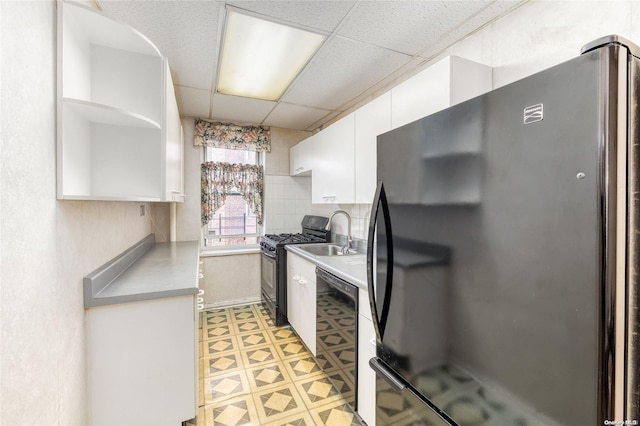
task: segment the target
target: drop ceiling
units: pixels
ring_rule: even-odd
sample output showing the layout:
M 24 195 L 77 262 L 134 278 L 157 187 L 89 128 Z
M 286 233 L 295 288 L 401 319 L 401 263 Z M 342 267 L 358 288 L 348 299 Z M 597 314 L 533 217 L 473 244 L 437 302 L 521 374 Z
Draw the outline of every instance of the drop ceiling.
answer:
M 420 70 L 428 60 L 450 45 L 520 5 L 525 0 L 467 0 L 461 1 L 439 0 L 351 1 L 342 0 L 326 1 L 305 0 L 293 1 L 249 1 L 99 0 L 99 4 L 106 15 L 130 25 L 146 35 L 169 60 L 181 115 L 246 124 L 258 124 L 304 130 L 315 130 L 339 116 L 361 105 L 367 100 Z M 278 101 L 268 101 L 225 95 L 216 92 L 216 78 L 225 14 L 228 5 L 265 18 L 325 34 L 329 37 Z

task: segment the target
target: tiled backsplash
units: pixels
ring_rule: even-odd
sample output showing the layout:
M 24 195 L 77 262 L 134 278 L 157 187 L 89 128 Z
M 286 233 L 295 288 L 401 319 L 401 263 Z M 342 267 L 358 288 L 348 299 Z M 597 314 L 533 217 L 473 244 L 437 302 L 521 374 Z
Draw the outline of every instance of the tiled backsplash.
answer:
M 265 179 L 265 218 L 264 223 L 265 229 L 265 233 L 284 233 L 289 232 L 293 233 L 301 231 L 301 223 L 302 219 L 305 214 L 310 214 L 312 209 L 311 200 L 311 177 L 298 177 L 267 175 Z
M 333 212 L 337 210 L 344 210 L 351 216 L 352 234 L 353 238 L 367 239 L 368 227 L 370 218 L 371 208 L 371 204 L 312 204 L 310 212 L 311 214 L 330 217 Z M 332 233 L 337 234 L 347 235 L 348 230 L 347 221 L 344 215 L 336 215 L 332 222 Z
M 345 210 L 350 214 L 352 221 L 352 233 L 354 238 L 366 239 L 371 209 L 371 204 L 311 204 L 311 177 L 298 177 L 267 175 L 265 179 L 265 233 L 284 233 L 289 232 L 293 233 L 301 231 L 301 222 L 304 215 L 311 214 L 329 217 L 335 210 Z M 347 222 L 344 215 L 337 215 L 332 222 L 332 233 L 347 235 Z

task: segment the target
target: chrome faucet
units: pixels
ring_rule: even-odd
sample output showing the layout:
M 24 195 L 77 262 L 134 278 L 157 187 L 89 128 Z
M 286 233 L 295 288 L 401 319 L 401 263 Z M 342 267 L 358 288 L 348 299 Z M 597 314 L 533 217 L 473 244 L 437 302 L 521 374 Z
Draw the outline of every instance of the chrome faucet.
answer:
M 331 230 L 331 225 L 333 217 L 337 214 L 343 214 L 347 217 L 348 227 L 347 244 L 342 249 L 343 254 L 348 253 L 351 248 L 352 241 L 351 228 L 351 217 L 346 211 L 342 210 L 337 210 L 332 213 L 325 228 L 327 231 Z

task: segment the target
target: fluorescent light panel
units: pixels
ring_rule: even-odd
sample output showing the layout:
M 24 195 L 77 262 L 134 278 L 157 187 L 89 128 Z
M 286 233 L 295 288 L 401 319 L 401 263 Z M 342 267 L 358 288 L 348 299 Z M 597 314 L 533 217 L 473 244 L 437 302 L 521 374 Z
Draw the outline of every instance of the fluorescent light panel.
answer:
M 275 101 L 280 97 L 325 40 L 326 36 L 246 15 L 228 9 L 221 65 L 219 72 L 217 89 L 219 93 Z

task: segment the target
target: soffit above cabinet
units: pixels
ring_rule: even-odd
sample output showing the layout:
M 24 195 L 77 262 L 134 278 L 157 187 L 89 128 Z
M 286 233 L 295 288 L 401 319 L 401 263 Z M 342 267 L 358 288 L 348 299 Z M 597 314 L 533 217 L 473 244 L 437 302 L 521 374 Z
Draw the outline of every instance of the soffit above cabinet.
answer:
M 373 97 L 423 69 L 429 60 L 457 41 L 522 4 L 525 0 L 435 1 L 413 0 L 379 1 L 215 1 L 167 1 L 99 0 L 105 14 L 132 26 L 147 36 L 169 60 L 181 114 L 217 120 L 244 122 L 313 131 L 344 113 L 354 110 Z M 275 21 L 326 34 L 328 38 L 278 102 L 266 111 L 264 102 L 246 98 L 233 99 L 230 110 L 224 100 L 219 100 L 216 91 L 219 53 L 227 4 Z

